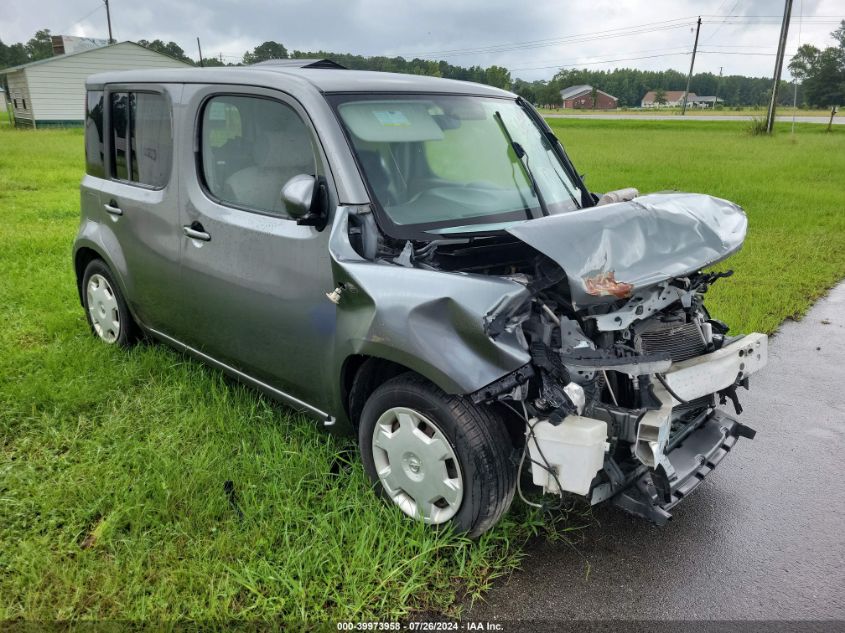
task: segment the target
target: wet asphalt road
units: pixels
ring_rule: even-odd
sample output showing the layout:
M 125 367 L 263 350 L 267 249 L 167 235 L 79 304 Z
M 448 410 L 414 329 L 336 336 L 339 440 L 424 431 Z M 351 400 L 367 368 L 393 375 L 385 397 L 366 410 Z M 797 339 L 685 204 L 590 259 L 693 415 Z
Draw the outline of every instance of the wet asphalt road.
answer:
M 800 322 L 788 322 L 770 342 L 769 366 L 751 380 L 751 392 L 740 391 L 745 412 L 739 419 L 759 431 L 755 440 L 740 440 L 734 450 L 688 499 L 675 508 L 673 521 L 660 529 L 611 507 L 598 507 L 593 514 L 600 524 L 589 527 L 577 547 L 581 555 L 563 543 L 544 543 L 533 548 L 520 571 L 501 581 L 465 617 L 478 620 L 650 619 L 845 619 L 845 351 L 845 284 L 838 286 Z M 591 567 L 588 576 L 584 557 Z

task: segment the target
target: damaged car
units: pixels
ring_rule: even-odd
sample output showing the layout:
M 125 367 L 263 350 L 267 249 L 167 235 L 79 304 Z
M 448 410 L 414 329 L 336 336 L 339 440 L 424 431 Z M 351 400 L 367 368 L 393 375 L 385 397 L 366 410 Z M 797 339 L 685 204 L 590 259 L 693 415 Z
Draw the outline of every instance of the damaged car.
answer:
M 737 335 L 706 309 L 705 293 L 732 273 L 711 268 L 742 248 L 747 219 L 738 205 L 706 195 L 672 192 L 641 195 L 633 188 L 599 195 L 588 190 L 557 138 L 534 108 L 512 93 L 482 85 L 434 78 L 348 70 L 326 60 L 284 60 L 247 67 L 110 72 L 87 80 L 86 173 L 81 186 L 81 223 L 72 254 L 79 295 L 93 333 L 108 344 L 128 345 L 143 335 L 163 341 L 308 414 L 329 429 L 357 434 L 363 465 L 378 494 L 413 518 L 476 536 L 495 526 L 524 485 L 533 484 L 549 496 L 581 496 L 590 504 L 611 503 L 660 525 L 742 438 L 753 438 L 755 431 L 736 420 L 750 376 L 766 365 L 767 336 L 759 333 Z

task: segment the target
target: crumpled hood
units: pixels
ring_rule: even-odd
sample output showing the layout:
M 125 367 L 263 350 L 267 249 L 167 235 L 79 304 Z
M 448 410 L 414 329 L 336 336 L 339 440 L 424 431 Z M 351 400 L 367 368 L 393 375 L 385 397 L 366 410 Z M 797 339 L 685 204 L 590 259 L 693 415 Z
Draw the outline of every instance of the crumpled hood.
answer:
M 639 197 L 630 201 L 595 207 L 518 223 L 505 230 L 555 261 L 566 272 L 574 305 L 583 305 L 607 302 L 630 296 L 638 290 L 672 278 L 684 276 L 726 258 L 740 249 L 746 235 L 747 219 L 741 207 L 728 201 L 706 195 L 685 193 L 658 193 Z

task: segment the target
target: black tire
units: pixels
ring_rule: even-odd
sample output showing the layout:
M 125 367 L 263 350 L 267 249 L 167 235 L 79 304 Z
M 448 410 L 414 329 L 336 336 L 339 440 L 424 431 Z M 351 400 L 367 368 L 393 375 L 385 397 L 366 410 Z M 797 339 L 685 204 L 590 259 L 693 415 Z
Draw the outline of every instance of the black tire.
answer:
M 397 407 L 412 409 L 432 422 L 447 440 L 457 460 L 462 478 L 463 494 L 454 516 L 439 525 L 453 525 L 455 530 L 475 538 L 492 528 L 510 507 L 515 493 L 516 467 L 512 459 L 513 447 L 504 422 L 488 407 L 478 406 L 461 396 L 449 395 L 420 376 L 412 373 L 406 373 L 391 379 L 377 388 L 365 403 L 360 420 L 359 443 L 363 464 L 379 495 L 390 503 L 394 502 L 383 486 L 377 471 L 374 455 L 374 434 L 379 418 L 388 411 Z
M 107 265 L 101 259 L 94 259 L 86 266 L 82 280 L 81 291 L 86 318 L 93 334 L 106 343 L 127 347 L 137 342 L 139 335 L 139 329 L 128 308 L 121 289 Z M 92 317 L 89 293 L 89 284 L 95 275 L 106 280 L 108 285 L 107 289 L 114 299 L 114 308 L 119 326 L 113 338 L 106 333 L 102 333 L 102 328 L 99 330 Z

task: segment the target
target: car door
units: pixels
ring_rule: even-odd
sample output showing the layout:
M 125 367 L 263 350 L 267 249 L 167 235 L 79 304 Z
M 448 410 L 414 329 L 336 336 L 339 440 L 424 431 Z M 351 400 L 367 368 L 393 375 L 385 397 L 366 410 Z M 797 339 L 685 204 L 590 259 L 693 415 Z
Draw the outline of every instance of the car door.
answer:
M 183 139 L 182 148 L 194 148 L 194 155 L 183 163 L 194 163 L 196 173 L 182 179 L 180 222 L 182 229 L 183 340 L 196 349 L 294 397 L 318 407 L 328 400 L 327 384 L 335 330 L 335 305 L 325 297 L 334 287 L 328 247 L 329 228 L 319 231 L 311 226 L 302 226 L 286 215 L 281 196 L 282 186 L 295 175 L 327 175 L 328 169 L 314 131 L 302 108 L 293 100 L 275 91 L 249 87 L 220 89 L 206 86 L 187 86 L 185 99 L 195 119 L 193 138 Z M 330 187 L 330 208 L 337 206 L 334 190 Z
M 101 110 L 104 114 L 106 169 L 105 178 L 97 183 L 100 220 L 109 230 L 102 233 L 114 242 L 104 246 L 123 276 L 127 296 L 134 313 L 144 325 L 167 331 L 173 324 L 173 310 L 178 297 L 179 257 L 180 240 L 178 233 L 178 171 L 172 156 L 174 146 L 172 104 L 178 102 L 181 85 L 135 85 L 131 86 L 107 86 L 103 94 Z

